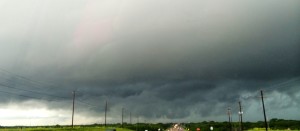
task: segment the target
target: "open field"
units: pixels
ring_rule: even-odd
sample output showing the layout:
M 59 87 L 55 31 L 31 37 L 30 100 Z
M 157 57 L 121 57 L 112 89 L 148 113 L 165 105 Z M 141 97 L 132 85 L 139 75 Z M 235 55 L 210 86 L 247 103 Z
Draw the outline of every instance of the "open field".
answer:
M 0 131 L 106 131 L 107 129 L 116 129 L 116 131 L 133 131 L 133 130 L 122 128 L 112 128 L 96 127 L 73 127 L 75 128 L 67 127 L 59 127 L 61 128 L 52 127 L 46 128 L 48 127 L 38 127 L 34 128 L 30 127 L 23 128 L 19 128 L 15 127 L 17 128 L 1 128 Z M 265 131 L 265 129 L 263 128 L 255 128 L 250 130 L 245 130 L 248 131 Z M 268 131 L 300 131 L 300 130 L 287 130 L 289 129 L 283 130 L 276 130 L 268 129 Z M 111 131 L 113 130 L 109 130 Z
M 265 131 L 265 128 L 253 128 L 255 129 L 247 130 L 248 131 Z M 291 130 L 287 129 L 283 130 L 276 130 L 268 129 L 268 131 L 300 131 L 300 130 Z
M 63 125 L 41 126 L 24 126 L 6 127 L 0 126 L 0 131 L 147 131 L 167 131 L 173 128 L 173 131 L 179 131 L 179 129 L 182 131 L 195 131 L 199 128 L 202 131 L 210 131 L 211 127 L 213 127 L 213 131 L 229 131 L 231 127 L 232 131 L 239 131 L 240 127 L 240 123 L 236 122 L 232 122 L 231 124 L 228 122 L 202 121 L 204 122 L 192 123 L 138 123 L 132 124 L 124 123 L 123 125 L 119 123 L 113 124 L 107 124 L 106 127 L 102 124 L 82 125 L 74 125 L 74 129 L 69 125 Z M 300 131 L 300 120 L 290 120 L 276 119 L 272 119 L 269 124 L 270 129 L 269 127 L 268 131 Z M 244 122 L 243 127 L 244 131 L 265 131 L 264 122 L 260 121 L 256 122 Z
M 27 128 L 1 128 L 0 131 L 106 131 L 108 129 L 116 129 L 118 131 L 131 131 L 133 130 L 122 128 L 112 128 L 96 127 L 73 127 L 75 128 L 67 127 L 59 127 L 61 128 L 51 127 L 48 128 L 44 127 L 38 127 L 34 128 L 30 127 L 25 127 Z

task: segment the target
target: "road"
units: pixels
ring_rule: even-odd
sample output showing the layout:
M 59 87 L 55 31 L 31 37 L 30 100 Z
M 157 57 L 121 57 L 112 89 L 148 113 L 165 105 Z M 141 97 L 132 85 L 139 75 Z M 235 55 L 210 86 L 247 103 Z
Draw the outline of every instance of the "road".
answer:
M 176 124 L 171 127 L 166 130 L 168 131 L 185 131 L 185 130 L 180 124 Z

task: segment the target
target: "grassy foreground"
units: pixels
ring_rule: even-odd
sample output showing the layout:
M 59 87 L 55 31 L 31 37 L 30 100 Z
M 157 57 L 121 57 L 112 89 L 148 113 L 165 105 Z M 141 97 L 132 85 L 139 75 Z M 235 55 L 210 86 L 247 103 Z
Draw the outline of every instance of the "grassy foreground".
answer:
M 133 130 L 122 128 L 118 128 L 110 127 L 112 128 L 106 127 L 108 128 L 100 127 L 73 127 L 75 128 L 67 127 L 59 127 L 61 128 L 54 127 L 50 127 L 46 128 L 42 127 L 30 128 L 32 127 L 28 127 L 24 128 L 0 128 L 0 131 L 109 131 L 113 131 L 108 129 L 116 129 L 116 131 L 133 131 Z M 265 129 L 263 128 L 253 128 L 255 129 L 247 130 L 248 131 L 265 131 Z M 289 129 L 283 130 L 274 130 L 270 129 L 267 131 L 300 131 L 300 130 L 287 130 Z
M 248 131 L 265 131 L 265 128 L 253 128 L 255 129 L 247 130 Z M 291 130 L 287 129 L 283 130 L 276 130 L 268 129 L 268 131 L 300 131 L 298 130 Z
M 133 130 L 122 128 L 114 128 L 112 127 L 113 128 L 106 127 L 108 128 L 100 127 L 73 127 L 75 128 L 67 127 L 59 127 L 61 128 L 51 127 L 47 128 L 41 127 L 34 128 L 28 127 L 24 128 L 1 128 L 0 131 L 104 131 L 111 129 L 116 129 L 116 131 L 131 131 Z

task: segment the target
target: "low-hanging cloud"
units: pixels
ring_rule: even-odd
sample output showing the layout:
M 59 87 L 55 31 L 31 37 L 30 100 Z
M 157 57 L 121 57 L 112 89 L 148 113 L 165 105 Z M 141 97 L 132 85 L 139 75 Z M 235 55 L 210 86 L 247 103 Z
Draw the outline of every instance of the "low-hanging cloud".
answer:
M 263 89 L 273 97 L 269 100 L 265 100 L 268 106 L 274 107 L 276 111 L 293 111 L 300 108 L 299 103 L 299 92 L 300 58 L 300 27 L 299 1 L 242 1 L 188 1 L 124 1 L 120 2 L 104 0 L 100 1 L 76 1 L 71 4 L 52 1 L 36 2 L 30 1 L 35 4 L 16 5 L 8 1 L 1 2 L 4 8 L 0 9 L 1 20 L 0 25 L 0 45 L 1 75 L 0 80 L 2 93 L 11 92 L 10 97 L 1 97 L 1 103 L 18 103 L 30 100 L 33 98 L 24 98 L 20 95 L 36 97 L 49 104 L 43 106 L 50 110 L 69 110 L 73 90 L 77 90 L 78 110 L 83 115 L 100 117 L 92 119 L 98 121 L 103 114 L 105 101 L 109 101 L 109 108 L 110 122 L 119 122 L 118 117 L 122 107 L 145 120 L 170 121 L 174 120 L 191 121 L 214 120 L 223 121 L 228 106 L 234 107 L 239 100 L 250 105 L 243 108 L 249 112 L 256 112 L 260 101 L 255 99 L 259 94 L 258 90 Z M 253 114 L 248 120 L 260 120 L 260 115 Z M 285 116 L 281 114 L 274 116 L 295 119 L 294 115 L 289 114 Z M 281 100 L 286 101 L 290 104 L 278 103 L 276 108 L 272 105 Z

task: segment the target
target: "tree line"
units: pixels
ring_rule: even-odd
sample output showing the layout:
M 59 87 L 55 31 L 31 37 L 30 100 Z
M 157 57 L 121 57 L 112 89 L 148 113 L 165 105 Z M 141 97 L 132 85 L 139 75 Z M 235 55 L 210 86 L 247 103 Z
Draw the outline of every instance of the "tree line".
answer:
M 204 121 L 203 122 L 187 123 L 178 123 L 187 131 L 197 131 L 197 128 L 200 128 L 201 131 L 210 131 L 210 127 L 212 126 L 213 127 L 213 131 L 239 131 L 240 129 L 240 123 L 238 122 L 234 122 L 230 123 L 226 121 L 226 122 Z M 178 124 L 176 123 L 155 123 L 157 124 L 149 123 L 134 123 L 136 124 L 123 123 L 123 126 L 120 122 L 115 124 L 107 124 L 106 127 L 107 129 L 120 128 L 125 128 L 130 129 L 134 131 L 167 131 L 167 129 L 171 127 L 175 124 Z M 271 119 L 268 123 L 269 128 L 273 130 L 284 130 L 288 129 L 293 130 L 299 130 L 300 128 L 300 120 L 288 120 L 273 118 L 275 119 Z M 265 126 L 263 121 L 259 121 L 255 122 L 243 122 L 243 130 L 248 130 L 256 128 L 264 128 Z M 31 128 L 36 127 L 36 128 L 40 127 L 47 128 L 57 128 L 72 127 L 69 125 L 57 125 L 53 126 L 30 126 Z M 104 124 L 100 124 L 94 123 L 96 124 L 86 125 L 76 125 L 76 127 L 104 127 Z M 0 127 L 1 128 L 16 128 L 27 127 L 25 126 L 5 127 L 1 126 Z
M 235 131 L 239 131 L 240 129 L 240 123 L 238 122 L 231 122 L 233 123 L 225 122 L 205 121 L 201 122 L 193 123 L 180 123 L 182 127 L 183 127 L 188 131 L 196 131 L 198 127 L 202 131 L 209 131 L 211 126 L 213 127 L 213 131 L 231 131 L 229 130 Z M 300 120 L 288 120 L 273 118 L 275 119 L 271 119 L 268 123 L 269 128 L 273 130 L 284 130 L 288 129 L 293 130 L 299 130 L 300 128 Z M 126 123 L 122 125 L 124 126 L 122 127 L 137 131 L 146 131 L 144 130 L 153 131 L 158 131 L 159 128 L 161 131 L 165 130 L 171 127 L 174 123 L 165 123 L 149 124 L 145 123 L 129 124 Z M 259 121 L 255 122 L 243 122 L 243 130 L 248 130 L 256 128 L 265 128 L 265 126 L 263 121 Z

